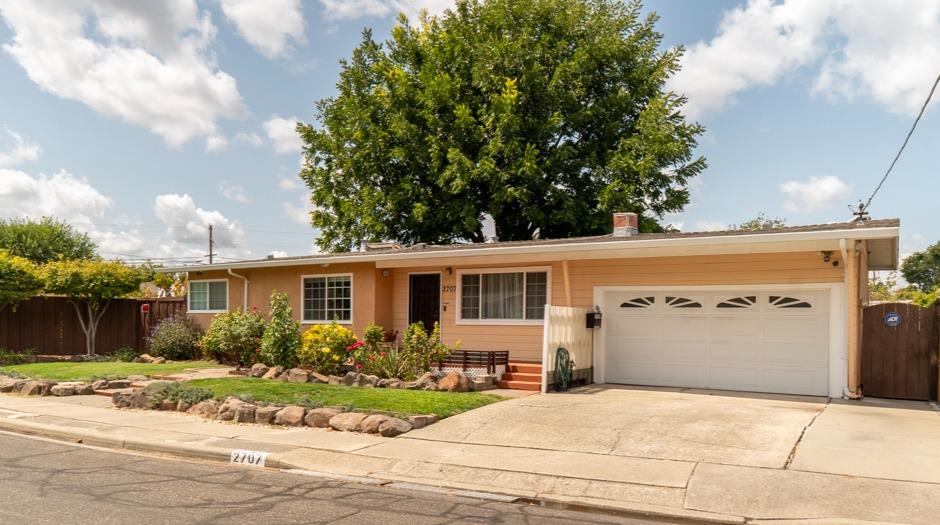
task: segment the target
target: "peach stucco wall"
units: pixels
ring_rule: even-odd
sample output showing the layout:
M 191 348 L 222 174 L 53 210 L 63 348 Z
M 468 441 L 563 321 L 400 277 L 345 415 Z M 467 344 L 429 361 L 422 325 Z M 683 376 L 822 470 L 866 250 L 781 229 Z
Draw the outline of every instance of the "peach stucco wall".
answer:
M 333 265 L 327 268 L 316 266 L 245 270 L 237 271 L 250 279 L 249 304 L 264 308 L 272 290 L 288 291 L 297 319 L 300 315 L 301 275 L 353 273 L 353 329 L 359 336 L 370 321 L 404 332 L 408 321 L 408 276 L 410 272 L 441 272 L 441 326 L 443 340 L 450 345 L 460 340 L 463 348 L 478 350 L 509 350 L 515 360 L 540 360 L 543 328 L 540 323 L 525 325 L 468 325 L 457 322 L 457 275 L 460 270 L 526 266 L 550 268 L 550 303 L 557 305 L 569 305 L 564 278 L 563 262 L 555 261 L 546 263 L 460 266 L 430 265 L 410 268 L 376 269 L 372 263 Z M 588 260 L 568 262 L 570 306 L 594 307 L 594 286 L 664 285 L 668 286 L 823 283 L 843 283 L 843 263 L 835 267 L 824 261 L 818 252 L 795 252 L 701 256 Z M 242 306 L 242 281 L 229 277 L 229 308 L 234 309 Z M 191 279 L 227 277 L 224 272 L 205 272 L 201 275 L 191 275 Z M 192 314 L 205 325 L 212 315 Z M 839 254 L 833 254 L 834 261 L 840 259 Z

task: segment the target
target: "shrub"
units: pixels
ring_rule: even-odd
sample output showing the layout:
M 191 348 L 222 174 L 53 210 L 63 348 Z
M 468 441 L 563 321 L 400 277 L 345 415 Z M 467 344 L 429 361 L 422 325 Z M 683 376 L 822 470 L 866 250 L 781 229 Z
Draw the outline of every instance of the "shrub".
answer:
M 152 355 L 172 360 L 188 360 L 195 359 L 199 354 L 199 342 L 203 335 L 203 330 L 194 320 L 183 315 L 162 319 L 152 330 L 148 341 L 149 351 Z
M 275 292 L 271 295 L 270 306 L 270 321 L 263 334 L 260 349 L 260 358 L 262 362 L 270 366 L 281 366 L 287 368 L 294 366 L 297 362 L 300 343 L 300 324 L 293 319 L 292 310 L 288 303 L 288 294 Z
M 322 374 L 335 374 L 341 371 L 350 359 L 349 353 L 355 349 L 349 350 L 357 341 L 352 331 L 334 322 L 333 323 L 313 326 L 302 335 L 302 341 L 298 356 L 301 366 L 311 368 Z
M 159 405 L 161 401 L 168 400 L 174 402 L 182 401 L 189 405 L 194 405 L 200 402 L 213 398 L 214 394 L 208 389 L 187 386 L 181 383 L 168 381 L 152 383 L 143 389 L 142 393 L 147 397 L 149 406 L 153 408 Z
M 6 348 L 0 348 L 0 366 L 22 364 L 32 362 L 33 350 L 27 350 L 20 352 L 4 349 Z
M 414 323 L 407 327 L 403 340 L 403 350 L 407 358 L 415 369 L 416 373 L 422 373 L 427 371 L 461 346 L 459 342 L 453 347 L 443 344 L 441 340 L 439 323 L 435 323 L 431 334 L 427 333 L 422 323 Z
M 126 346 L 118 349 L 113 352 L 110 357 L 112 361 L 121 362 L 132 362 L 139 355 L 135 348 L 130 347 Z
M 364 331 L 362 341 L 353 345 L 352 355 L 354 366 L 363 373 L 388 379 L 392 378 L 413 379 L 416 374 L 413 365 L 409 361 L 405 353 L 400 351 L 396 344 L 386 342 L 386 333 L 381 326 L 370 323 Z
M 239 310 L 219 314 L 214 317 L 208 330 L 202 338 L 200 344 L 206 356 L 223 363 L 235 364 L 240 367 L 252 364 L 258 361 L 261 340 L 265 328 L 263 316 L 254 309 L 249 312 Z

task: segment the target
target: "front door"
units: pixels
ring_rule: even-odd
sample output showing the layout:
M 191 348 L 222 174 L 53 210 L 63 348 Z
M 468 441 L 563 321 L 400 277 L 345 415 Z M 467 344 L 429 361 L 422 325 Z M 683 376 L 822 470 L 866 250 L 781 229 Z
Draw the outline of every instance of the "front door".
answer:
M 440 274 L 417 274 L 409 276 L 409 324 L 422 322 L 429 333 L 433 330 L 434 323 L 440 322 Z

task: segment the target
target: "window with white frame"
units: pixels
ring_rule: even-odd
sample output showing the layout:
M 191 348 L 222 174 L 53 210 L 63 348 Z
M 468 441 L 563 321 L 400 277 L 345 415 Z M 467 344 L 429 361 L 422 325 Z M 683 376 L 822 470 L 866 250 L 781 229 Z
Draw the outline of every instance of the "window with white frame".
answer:
M 221 312 L 227 310 L 228 300 L 227 296 L 228 286 L 227 280 L 215 280 L 213 281 L 190 281 L 189 286 L 188 301 L 189 299 L 188 310 L 191 312 Z
M 548 271 L 537 271 L 461 272 L 459 285 L 461 294 L 460 305 L 460 319 L 464 321 L 541 321 L 544 316 L 544 307 L 548 300 Z
M 352 318 L 352 275 L 332 275 L 330 276 L 312 276 L 304 277 L 302 288 L 303 293 L 302 318 L 304 322 L 330 322 L 335 320 L 340 323 L 349 323 Z

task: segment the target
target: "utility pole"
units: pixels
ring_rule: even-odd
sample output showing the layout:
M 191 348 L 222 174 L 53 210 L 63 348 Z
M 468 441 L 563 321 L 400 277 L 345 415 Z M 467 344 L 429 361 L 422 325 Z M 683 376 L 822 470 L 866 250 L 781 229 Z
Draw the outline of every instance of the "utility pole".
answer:
M 214 255 L 213 251 L 214 247 L 213 234 L 213 226 L 210 224 L 208 227 L 209 238 L 208 243 L 208 255 L 209 265 L 213 264 L 213 259 Z

